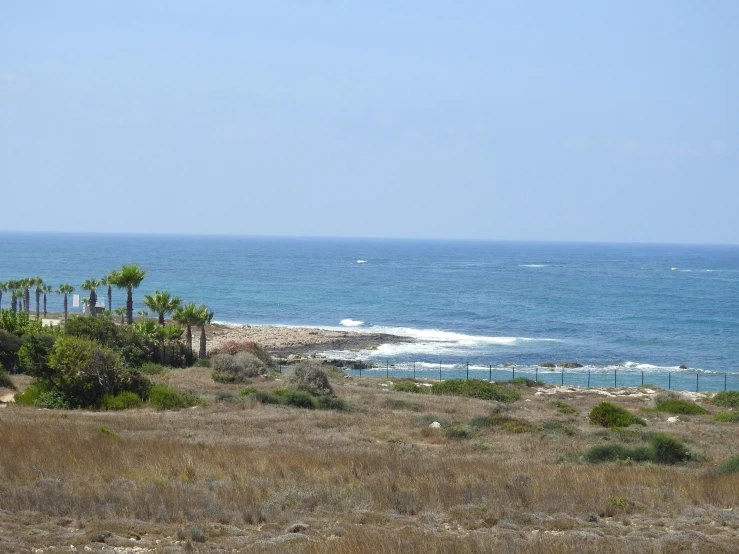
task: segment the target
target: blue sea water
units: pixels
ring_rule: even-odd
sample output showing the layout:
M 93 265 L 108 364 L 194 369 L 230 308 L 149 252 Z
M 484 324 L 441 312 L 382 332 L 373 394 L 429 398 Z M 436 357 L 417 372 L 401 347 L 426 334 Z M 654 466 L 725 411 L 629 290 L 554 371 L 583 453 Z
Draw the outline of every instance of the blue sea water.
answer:
M 142 296 L 156 289 L 166 289 L 186 300 L 209 305 L 220 322 L 328 327 L 395 333 L 418 339 L 415 343 L 386 345 L 359 354 L 362 358 L 407 369 L 414 360 L 418 371 L 471 365 L 473 372 L 501 371 L 504 363 L 515 363 L 519 372 L 532 372 L 540 361 L 578 361 L 595 375 L 618 371 L 623 375 L 664 376 L 686 363 L 692 380 L 696 373 L 729 372 L 735 380 L 739 355 L 739 246 L 600 244 L 239 237 L 41 234 L 1 233 L 0 238 L 0 281 L 38 275 L 55 286 L 68 281 L 77 288 L 87 278 L 98 278 L 125 263 L 137 263 L 149 271 L 135 298 L 135 310 L 143 309 Z M 61 297 L 50 295 L 49 310 L 61 311 Z M 114 305 L 124 305 L 124 291 L 114 291 Z M 358 357 L 345 352 L 326 352 L 335 357 Z M 5 294 L 2 307 L 8 308 L 10 298 Z

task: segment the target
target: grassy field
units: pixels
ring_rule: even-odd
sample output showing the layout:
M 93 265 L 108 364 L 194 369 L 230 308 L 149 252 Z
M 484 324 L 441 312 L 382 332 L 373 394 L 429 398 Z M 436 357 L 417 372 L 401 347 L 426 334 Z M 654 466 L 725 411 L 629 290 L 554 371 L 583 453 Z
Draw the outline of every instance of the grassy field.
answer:
M 264 404 L 238 393 L 243 386 L 213 383 L 207 367 L 170 371 L 154 377 L 159 383 L 194 392 L 206 400 L 204 406 L 176 411 L 157 411 L 147 408 L 116 412 L 52 411 L 9 404 L 0 410 L 0 552 L 222 552 L 395 553 L 491 552 L 532 553 L 626 553 L 739 552 L 739 473 L 719 473 L 714 470 L 739 453 L 739 424 L 714 421 L 714 414 L 728 410 L 700 401 L 709 414 L 681 415 L 679 423 L 666 422 L 670 414 L 657 411 L 649 393 L 606 398 L 597 392 L 519 387 L 521 398 L 508 404 L 478 399 L 392 391 L 389 379 L 332 378 L 334 390 L 351 405 L 348 411 L 319 411 Z M 647 444 L 652 435 L 665 432 L 685 440 L 697 458 L 684 464 L 587 463 L 582 455 L 593 445 L 623 444 L 630 447 Z M 588 412 L 603 399 L 614 402 L 646 420 L 648 425 L 609 430 L 589 423 Z M 282 386 L 281 380 L 258 378 L 250 385 L 266 393 Z M 25 378 L 13 377 L 21 390 Z

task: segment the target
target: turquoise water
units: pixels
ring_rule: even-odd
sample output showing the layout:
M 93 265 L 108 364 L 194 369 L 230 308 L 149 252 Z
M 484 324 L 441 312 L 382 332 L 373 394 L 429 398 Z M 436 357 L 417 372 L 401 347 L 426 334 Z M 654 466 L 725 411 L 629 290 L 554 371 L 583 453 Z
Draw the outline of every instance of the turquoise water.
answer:
M 17 234 L 0 233 L 0 281 L 38 275 L 54 285 L 69 282 L 78 288 L 84 279 L 99 277 L 125 263 L 136 262 L 149 272 L 137 294 L 135 310 L 142 309 L 141 296 L 155 289 L 166 289 L 188 301 L 208 304 L 221 322 L 319 326 L 390 332 L 417 338 L 417 343 L 389 345 L 360 353 L 360 357 L 410 371 L 415 360 L 417 372 L 464 371 L 470 362 L 472 376 L 487 376 L 491 369 L 509 374 L 503 363 L 514 363 L 521 375 L 533 373 L 539 361 L 579 361 L 585 368 L 565 372 L 565 383 L 583 382 L 589 370 L 593 386 L 616 375 L 617 385 L 637 384 L 643 371 L 650 382 L 666 386 L 669 372 L 681 388 L 694 388 L 696 371 L 706 381 L 698 387 L 723 388 L 724 371 L 735 381 L 739 354 L 739 246 L 629 245 L 281 238 Z M 50 310 L 61 310 L 61 299 L 53 294 L 49 300 Z M 559 382 L 562 375 L 539 372 L 539 378 Z M 124 292 L 114 291 L 114 307 L 125 303 Z M 345 352 L 326 352 L 335 357 L 357 357 Z M 11 299 L 4 294 L 3 306 L 7 308 Z M 678 370 L 683 363 L 691 369 Z

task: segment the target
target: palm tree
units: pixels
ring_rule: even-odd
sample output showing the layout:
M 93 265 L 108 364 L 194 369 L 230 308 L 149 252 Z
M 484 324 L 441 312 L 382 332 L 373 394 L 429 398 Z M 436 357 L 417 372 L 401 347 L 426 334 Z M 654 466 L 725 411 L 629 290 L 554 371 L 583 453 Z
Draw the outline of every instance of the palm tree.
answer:
M 6 293 L 8 289 L 7 282 L 0 282 L 0 312 L 2 309 L 2 296 L 5 291 Z
M 47 294 L 48 294 L 54 291 L 53 290 L 51 286 L 45 283 L 41 285 L 41 292 L 43 295 L 43 316 L 46 317 L 47 315 Z
M 118 272 L 114 270 L 100 280 L 100 284 L 107 287 L 108 311 L 112 312 L 112 287 L 115 283 L 116 279 L 118 275 Z
M 192 326 L 201 325 L 207 317 L 207 310 L 206 306 L 202 305 L 198 307 L 194 303 L 190 303 L 184 306 L 180 306 L 174 314 L 174 321 L 186 326 L 186 342 L 188 350 L 192 353 Z
M 155 290 L 152 295 L 146 295 L 144 298 L 144 302 L 147 307 L 154 312 L 158 313 L 158 321 L 159 325 L 165 325 L 165 315 L 175 312 L 181 305 L 181 301 L 179 297 L 172 297 L 169 291 L 162 291 L 162 292 Z
M 68 317 L 68 295 L 72 293 L 75 290 L 73 286 L 69 284 L 61 284 L 58 289 L 57 292 L 64 295 L 63 305 L 64 311 L 64 321 L 66 324 Z
M 33 285 L 35 280 L 32 278 L 25 278 L 20 282 L 22 283 L 23 293 L 24 311 L 30 315 L 30 290 Z
M 202 359 L 206 358 L 206 340 L 207 342 L 206 333 L 206 324 L 210 324 L 215 313 L 211 310 L 210 313 L 204 305 L 204 317 L 201 323 L 201 329 L 199 353 L 199 358 Z
M 44 285 L 43 278 L 39 277 L 33 278 L 32 280 L 35 287 L 36 312 L 37 320 L 40 316 L 40 305 L 41 287 Z
M 124 323 L 124 317 L 126 313 L 126 307 L 120 307 L 115 310 L 115 314 L 119 315 L 121 318 L 121 325 L 125 324 Z
M 97 294 L 96 290 L 101 284 L 99 280 L 93 279 L 88 279 L 82 284 L 81 288 L 84 290 L 89 291 L 89 301 L 88 305 L 90 309 L 90 315 L 96 317 Z
M 138 287 L 144 279 L 147 271 L 142 269 L 137 265 L 133 264 L 131 265 L 124 265 L 119 272 L 116 272 L 114 285 L 122 289 L 127 289 L 127 299 L 126 308 L 127 322 L 130 326 L 133 322 L 133 289 Z
M 7 286 L 11 293 L 11 308 L 14 314 L 17 314 L 18 308 L 18 300 L 23 294 L 22 286 L 21 281 L 17 280 L 8 281 Z

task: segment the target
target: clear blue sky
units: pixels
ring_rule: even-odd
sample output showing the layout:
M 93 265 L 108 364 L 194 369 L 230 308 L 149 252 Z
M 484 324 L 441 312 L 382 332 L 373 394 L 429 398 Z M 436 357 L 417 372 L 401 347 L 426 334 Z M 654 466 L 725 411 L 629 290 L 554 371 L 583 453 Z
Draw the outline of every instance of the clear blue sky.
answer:
M 0 0 L 0 230 L 498 239 L 739 243 L 739 1 L 411 2 L 377 0 L 357 2 L 135 1 L 117 2 Z

